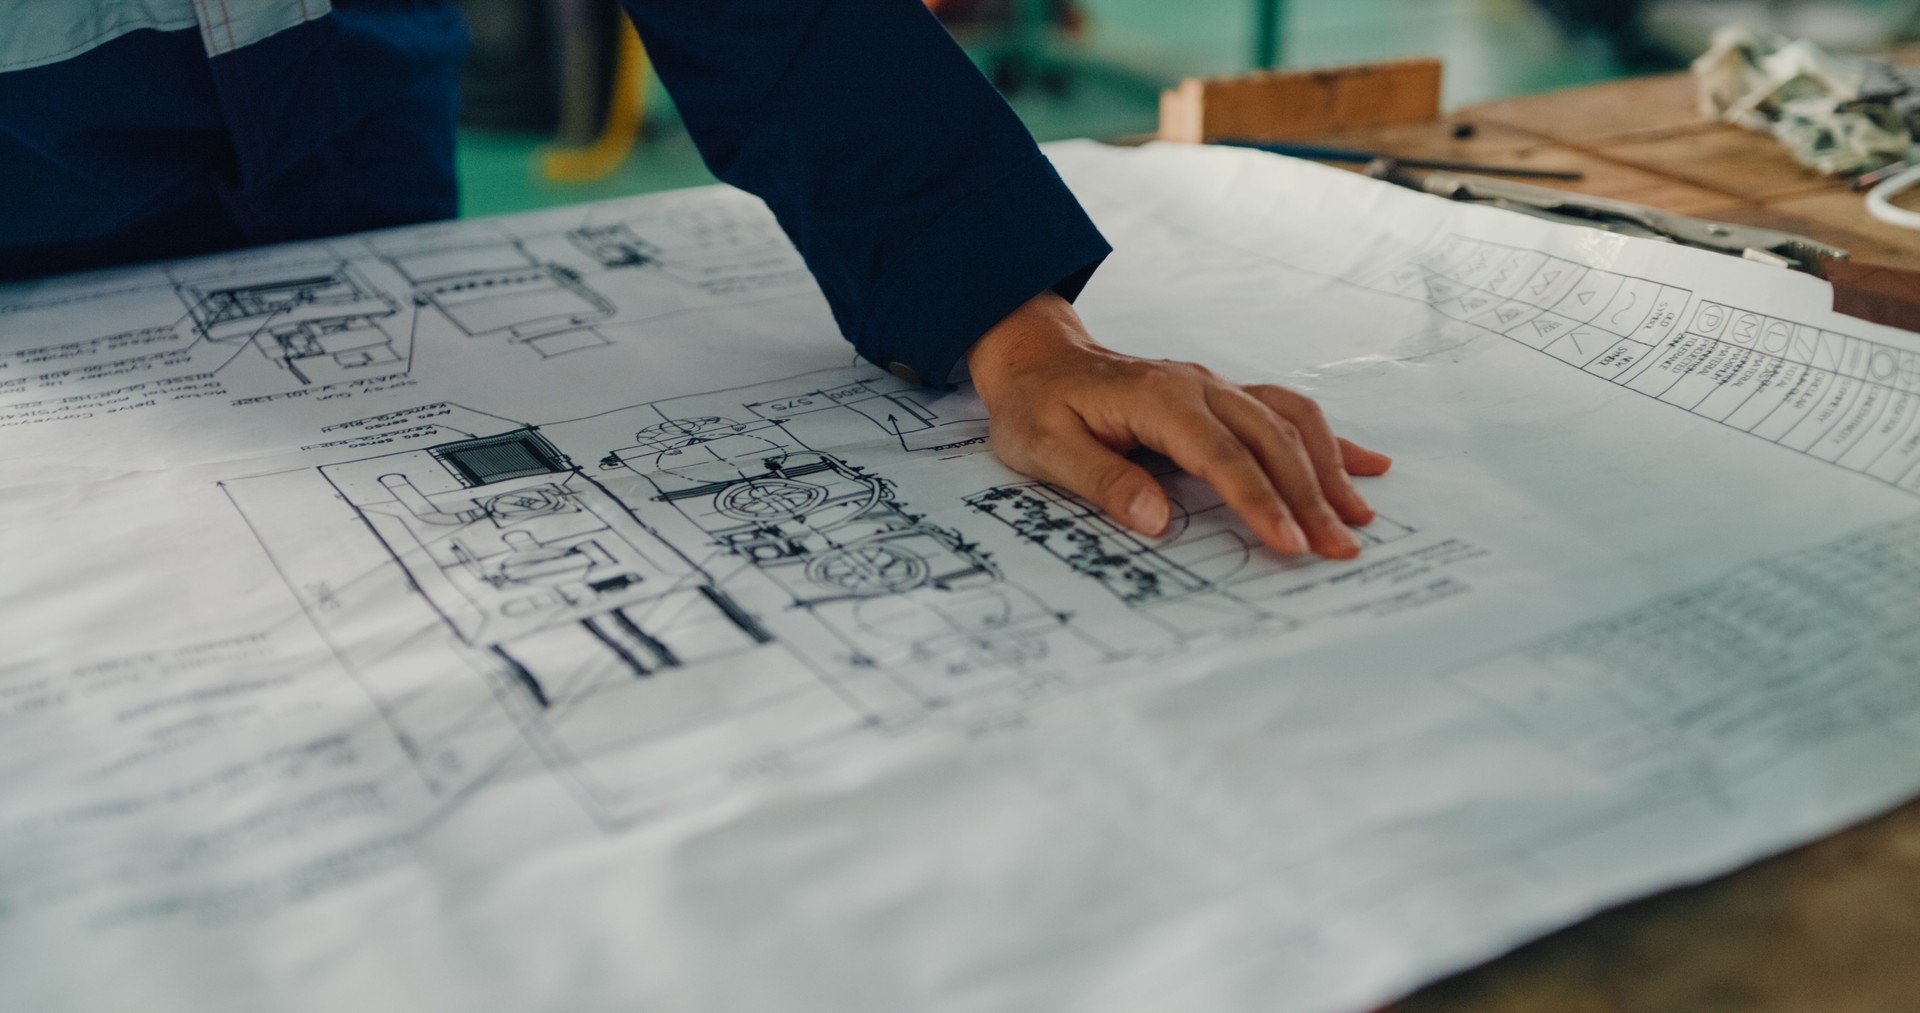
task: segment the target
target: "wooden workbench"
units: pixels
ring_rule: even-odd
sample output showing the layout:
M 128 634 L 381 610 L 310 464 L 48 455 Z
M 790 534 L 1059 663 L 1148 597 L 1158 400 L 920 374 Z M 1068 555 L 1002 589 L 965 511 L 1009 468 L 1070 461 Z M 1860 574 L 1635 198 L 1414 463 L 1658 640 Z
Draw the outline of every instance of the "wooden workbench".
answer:
M 1681 213 L 1795 231 L 1852 251 L 1856 259 L 1920 270 L 1920 233 L 1882 223 L 1867 214 L 1862 196 L 1849 190 L 1846 182 L 1802 168 L 1772 137 L 1701 118 L 1692 77 L 1676 73 L 1460 108 L 1438 122 L 1335 132 L 1311 138 L 1316 142 L 1416 156 L 1583 171 L 1588 179 L 1578 183 L 1549 182 L 1544 185 L 1649 204 Z M 1920 63 L 1920 46 L 1894 55 L 1904 62 Z M 1454 127 L 1471 124 L 1472 137 L 1455 138 Z
M 1713 881 L 1633 902 L 1523 947 L 1489 964 L 1426 988 L 1390 1008 L 1395 1013 L 1620 1013 L 1624 1011 L 1920 1011 L 1920 800 L 1893 813 Z M 1846 184 L 1799 167 L 1772 138 L 1701 119 L 1690 77 L 1673 74 L 1462 108 L 1436 122 L 1324 133 L 1302 140 L 1417 156 L 1583 170 L 1585 182 L 1549 185 L 1656 205 L 1676 212 L 1796 231 L 1851 250 L 1856 259 L 1920 269 L 1920 234 L 1872 220 Z M 1895 54 L 1904 62 L 1920 62 L 1917 49 Z M 1472 124 L 1471 137 L 1454 136 L 1459 124 Z

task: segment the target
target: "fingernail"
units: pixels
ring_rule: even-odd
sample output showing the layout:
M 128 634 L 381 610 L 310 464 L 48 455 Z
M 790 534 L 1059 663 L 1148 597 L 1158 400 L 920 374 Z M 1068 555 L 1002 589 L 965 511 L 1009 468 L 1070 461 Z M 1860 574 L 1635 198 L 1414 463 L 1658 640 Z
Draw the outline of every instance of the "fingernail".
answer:
M 1335 545 L 1341 554 L 1342 558 L 1350 558 L 1359 554 L 1362 547 L 1357 538 L 1348 530 L 1343 527 L 1338 529 L 1333 539 Z
M 1134 499 L 1127 513 L 1136 530 L 1152 535 L 1158 535 L 1165 529 L 1169 521 L 1169 508 L 1164 497 L 1151 490 L 1142 490 Z

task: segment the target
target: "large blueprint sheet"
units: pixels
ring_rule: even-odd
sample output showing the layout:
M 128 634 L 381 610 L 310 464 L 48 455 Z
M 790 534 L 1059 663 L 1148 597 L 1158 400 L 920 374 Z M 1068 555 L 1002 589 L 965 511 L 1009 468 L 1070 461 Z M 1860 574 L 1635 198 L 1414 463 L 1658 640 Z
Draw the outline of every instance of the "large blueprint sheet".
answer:
M 1823 283 L 1756 264 L 1448 203 L 1256 152 L 1073 144 L 1051 154 L 1118 248 L 1081 303 L 1103 341 L 1313 393 L 1343 431 L 1398 458 L 1365 492 L 1382 514 L 1353 563 L 1280 558 L 1258 547 L 1204 486 L 1167 471 L 1180 510 L 1166 538 L 1145 540 L 994 461 L 977 400 L 910 387 L 852 358 L 798 259 L 756 201 L 718 188 L 0 287 L 0 528 L 6 543 L 0 667 L 0 1008 L 24 1010 L 1359 1010 L 1627 897 L 1727 870 L 1893 805 L 1920 789 L 1920 352 L 1915 336 L 1831 315 Z

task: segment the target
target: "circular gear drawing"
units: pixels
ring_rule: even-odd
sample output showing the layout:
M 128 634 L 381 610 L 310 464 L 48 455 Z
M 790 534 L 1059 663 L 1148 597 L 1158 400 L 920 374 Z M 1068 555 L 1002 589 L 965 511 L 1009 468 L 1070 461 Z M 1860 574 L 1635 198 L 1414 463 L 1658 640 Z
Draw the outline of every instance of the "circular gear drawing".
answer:
M 523 489 L 497 495 L 484 501 L 483 505 L 488 514 L 499 520 L 509 522 L 529 517 L 564 512 L 570 508 L 570 504 L 565 496 L 557 487 L 549 485 Z
M 880 543 L 840 549 L 816 559 L 807 566 L 807 576 L 812 582 L 855 594 L 874 594 L 893 593 L 912 589 L 925 581 L 929 572 L 928 563 L 920 557 Z
M 763 478 L 729 487 L 716 498 L 716 508 L 728 516 L 743 520 L 762 522 L 791 519 L 805 514 L 827 500 L 827 490 L 821 486 L 782 478 Z

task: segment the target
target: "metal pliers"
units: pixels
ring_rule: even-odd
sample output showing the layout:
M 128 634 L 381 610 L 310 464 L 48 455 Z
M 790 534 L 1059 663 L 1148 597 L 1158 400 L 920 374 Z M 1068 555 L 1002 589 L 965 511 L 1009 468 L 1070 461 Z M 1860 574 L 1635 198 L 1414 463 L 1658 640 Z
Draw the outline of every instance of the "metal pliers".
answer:
M 1444 172 L 1416 172 L 1389 163 L 1370 165 L 1369 175 L 1449 199 L 1486 204 L 1562 222 L 1585 225 L 1625 235 L 1663 240 L 1790 268 L 1824 277 L 1824 261 L 1848 258 L 1848 251 L 1794 233 L 1682 216 L 1640 204 L 1511 182 Z

